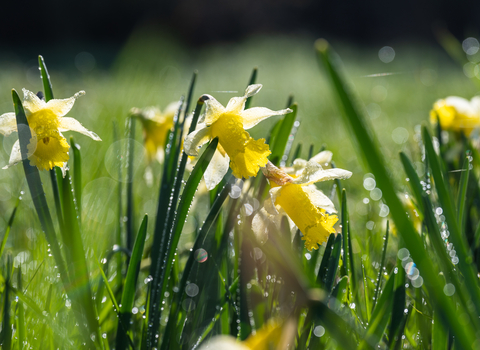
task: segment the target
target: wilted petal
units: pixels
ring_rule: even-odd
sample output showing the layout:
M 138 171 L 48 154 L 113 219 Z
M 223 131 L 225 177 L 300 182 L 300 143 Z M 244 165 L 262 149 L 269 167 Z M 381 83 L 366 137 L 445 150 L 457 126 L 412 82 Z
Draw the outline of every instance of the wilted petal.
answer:
M 237 114 L 239 114 L 244 110 L 246 99 L 254 95 L 260 91 L 263 85 L 259 84 L 252 84 L 254 85 L 249 85 L 246 89 L 244 96 L 240 97 L 235 97 L 231 98 L 227 105 L 225 109 L 225 112 Z
M 204 118 L 202 118 L 201 122 L 203 122 L 208 126 L 209 126 L 215 122 L 225 111 L 225 109 L 213 96 L 205 94 L 201 98 L 204 102 L 206 106 L 206 110 Z
M 230 160 L 227 154 L 223 155 L 218 149 L 216 149 L 208 166 L 204 174 L 205 183 L 208 190 L 213 190 L 221 181 L 227 172 L 229 167 Z
M 80 91 L 73 96 L 69 98 L 65 99 L 53 99 L 47 102 L 45 106 L 45 108 L 47 108 L 51 110 L 56 116 L 61 117 L 62 117 L 68 113 L 72 108 L 74 104 L 76 99 L 85 94 L 85 92 L 84 91 Z
M 328 212 L 331 213 L 335 213 L 337 212 L 332 201 L 327 197 L 324 193 L 317 189 L 315 185 L 309 185 L 305 186 L 302 186 L 302 190 L 306 193 L 308 197 L 314 206 L 324 209 Z
M 244 129 L 249 129 L 256 125 L 263 120 L 272 116 L 283 115 L 293 112 L 289 108 L 277 111 L 274 111 L 264 107 L 254 107 L 243 111 L 241 111 L 240 115 L 243 120 L 243 125 Z
M 17 132 L 17 125 L 16 120 L 15 113 L 6 113 L 0 116 L 0 133 L 6 136 L 7 136 L 13 132 Z
M 20 146 L 19 140 L 17 140 L 13 145 L 9 160 L 9 164 L 3 167 L 3 169 L 6 169 L 22 161 Z
M 86 129 L 86 128 L 82 126 L 80 122 L 73 118 L 67 117 L 65 117 L 60 119 L 59 130 L 60 132 L 69 131 L 69 130 L 78 132 L 85 135 L 90 137 L 94 140 L 97 141 L 101 141 L 101 138 L 95 133 Z
M 337 179 L 346 179 L 351 177 L 352 173 L 346 170 L 337 168 L 324 170 L 319 164 L 315 162 L 309 161 L 306 166 L 303 172 L 292 182 L 295 184 L 311 184 L 316 182 Z
M 184 149 L 186 154 L 192 156 L 198 156 L 198 150 L 200 147 L 211 139 L 210 129 L 203 124 L 199 124 L 200 128 L 191 133 L 186 136 L 184 143 Z
M 36 94 L 24 88 L 23 89 L 24 97 L 23 106 L 27 117 L 36 112 L 44 108 L 46 104 L 45 101 L 41 100 Z

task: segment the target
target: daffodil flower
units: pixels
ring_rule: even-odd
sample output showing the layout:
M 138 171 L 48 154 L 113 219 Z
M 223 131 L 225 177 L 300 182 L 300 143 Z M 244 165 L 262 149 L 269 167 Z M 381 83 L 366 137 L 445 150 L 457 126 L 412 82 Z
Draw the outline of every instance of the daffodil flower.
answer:
M 282 338 L 282 324 L 276 321 L 267 323 L 254 334 L 250 335 L 247 339 L 241 342 L 237 341 L 234 337 L 223 335 L 216 336 L 204 343 L 198 350 L 263 350 L 276 349 Z
M 468 137 L 474 129 L 480 127 L 480 97 L 476 96 L 469 101 L 461 97 L 451 96 L 444 99 L 436 101 L 430 113 L 430 120 L 432 124 L 436 124 L 438 120 L 443 130 L 450 130 L 458 132 L 462 132 Z
M 246 130 L 251 128 L 268 117 L 290 113 L 290 109 L 275 111 L 260 106 L 244 110 L 246 99 L 258 93 L 263 85 L 257 84 L 248 86 L 244 96 L 231 98 L 226 107 L 222 106 L 216 99 L 209 95 L 203 95 L 202 99 L 206 105 L 206 112 L 204 118 L 199 124 L 197 130 L 188 135 L 184 144 L 185 152 L 191 156 L 198 156 L 198 148 L 213 138 L 218 137 L 219 143 L 216 151 L 209 165 L 204 174 L 205 181 L 209 190 L 213 189 L 221 180 L 228 170 L 229 164 L 235 177 L 240 178 L 248 178 L 257 174 L 260 168 L 266 165 L 268 161 L 267 156 L 271 153 L 264 139 L 254 140 Z
M 79 123 L 76 119 L 68 117 L 64 117 L 72 108 L 76 99 L 85 93 L 82 91 L 67 99 L 53 99 L 47 102 L 41 99 L 31 91 L 23 89 L 24 95 L 23 105 L 32 136 L 28 145 L 28 157 L 31 166 L 35 166 L 41 170 L 47 170 L 51 169 L 55 166 L 64 167 L 69 158 L 68 151 L 70 147 L 61 132 L 72 130 L 76 131 L 92 138 L 97 141 L 102 141 L 95 133 L 88 130 Z M 17 127 L 15 113 L 6 113 L 0 116 L 0 133 L 6 135 L 10 134 L 17 131 Z M 13 146 L 8 165 L 4 169 L 16 164 L 22 160 L 19 141 L 17 140 Z
M 285 214 L 298 228 L 302 232 L 307 250 L 317 249 L 319 245 L 326 241 L 329 235 L 336 232 L 333 226 L 338 220 L 337 216 L 330 213 L 336 213 L 334 205 L 330 199 L 312 184 L 318 182 L 336 179 L 347 179 L 353 174 L 349 171 L 337 168 L 331 169 L 324 169 L 315 161 L 310 160 L 305 165 L 304 169 L 297 175 L 289 175 L 269 163 L 263 171 L 270 182 L 271 188 L 269 192 L 270 198 L 265 201 L 264 208 L 253 218 L 252 228 L 259 237 L 265 237 L 267 228 L 266 219 L 275 223 L 279 227 L 281 215 Z
M 179 107 L 180 102 L 177 101 L 169 104 L 166 108 L 164 112 L 162 112 L 156 107 L 149 107 L 142 109 L 134 108 L 131 112 L 133 116 L 138 118 L 141 122 L 143 127 L 144 143 L 148 163 L 151 163 L 155 158 L 162 163 L 164 154 L 163 150 L 168 132 L 174 125 L 174 117 Z

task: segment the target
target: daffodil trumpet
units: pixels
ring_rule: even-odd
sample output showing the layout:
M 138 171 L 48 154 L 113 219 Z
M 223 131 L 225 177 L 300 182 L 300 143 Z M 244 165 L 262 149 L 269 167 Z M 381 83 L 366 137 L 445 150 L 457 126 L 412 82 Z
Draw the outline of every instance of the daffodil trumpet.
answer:
M 260 168 L 265 166 L 268 161 L 267 156 L 271 153 L 264 139 L 254 140 L 246 130 L 251 128 L 263 120 L 272 116 L 290 113 L 290 109 L 275 111 L 262 107 L 256 107 L 245 109 L 246 100 L 260 91 L 263 85 L 255 84 L 247 87 L 244 96 L 231 98 L 226 107 L 222 105 L 213 97 L 209 95 L 204 95 L 200 98 L 206 104 L 206 111 L 196 130 L 187 136 L 184 143 L 185 152 L 191 156 L 197 156 L 200 147 L 213 138 L 218 137 L 219 143 L 216 151 L 204 175 L 207 188 L 211 190 L 221 181 L 230 166 L 235 177 L 248 179 L 249 177 L 256 176 Z
M 353 174 L 349 171 L 337 168 L 331 169 L 323 169 L 321 165 L 314 160 L 309 160 L 304 165 L 303 169 L 296 174 L 291 175 L 269 163 L 261 170 L 269 181 L 271 188 L 269 192 L 270 196 L 265 202 L 264 206 L 252 221 L 252 227 L 254 231 L 261 240 L 265 240 L 267 233 L 267 227 L 266 220 L 273 222 L 279 227 L 282 214 L 286 215 L 291 222 L 291 226 L 296 225 L 303 235 L 302 240 L 306 241 L 305 245 L 308 250 L 317 249 L 319 245 L 325 242 L 330 234 L 336 232 L 334 225 L 338 220 L 337 216 L 331 213 L 337 213 L 331 200 L 316 187 L 313 183 L 336 179 L 347 179 Z

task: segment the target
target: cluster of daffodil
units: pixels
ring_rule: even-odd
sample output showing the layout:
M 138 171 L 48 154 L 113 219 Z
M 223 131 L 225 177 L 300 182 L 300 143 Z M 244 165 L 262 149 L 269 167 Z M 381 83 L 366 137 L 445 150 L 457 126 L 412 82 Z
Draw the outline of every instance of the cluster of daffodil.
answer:
M 474 129 L 480 127 L 480 96 L 475 96 L 469 101 L 461 97 L 451 96 L 444 99 L 439 100 L 435 102 L 433 108 L 430 113 L 430 119 L 431 123 L 435 124 L 439 122 L 442 129 L 458 132 L 463 132 L 468 138 Z
M 68 117 L 64 117 L 72 108 L 76 99 L 84 94 L 84 91 L 80 91 L 70 98 L 64 99 L 53 99 L 47 102 L 40 98 L 29 90 L 23 89 L 24 97 L 23 105 L 32 136 L 28 145 L 28 157 L 31 166 L 35 166 L 41 170 L 51 170 L 55 165 L 65 170 L 69 156 L 68 152 L 70 147 L 62 133 L 69 130 L 76 131 L 92 138 L 97 141 L 101 141 L 99 136 L 83 127 L 76 119 Z M 17 126 L 15 113 L 6 113 L 0 116 L 0 134 L 7 135 L 17 131 Z M 14 144 L 10 155 L 9 164 L 4 167 L 5 169 L 22 161 L 19 139 Z

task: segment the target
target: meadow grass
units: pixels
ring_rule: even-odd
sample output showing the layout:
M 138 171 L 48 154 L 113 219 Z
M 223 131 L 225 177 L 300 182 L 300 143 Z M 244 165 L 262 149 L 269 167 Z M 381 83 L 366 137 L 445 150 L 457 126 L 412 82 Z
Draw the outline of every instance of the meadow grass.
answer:
M 10 88 L 44 91 L 46 98 L 65 98 L 80 90 L 86 91 L 69 114 L 102 138 L 100 144 L 75 133 L 69 160 L 70 172 L 65 178 L 58 172 L 39 171 L 25 163 L 0 172 L 3 244 L 2 249 L 2 330 L 0 337 L 4 348 L 117 348 L 192 349 L 214 335 L 229 334 L 243 341 L 252 334 L 270 341 L 280 329 L 283 336 L 273 343 L 280 348 L 371 348 L 471 348 L 477 344 L 479 306 L 477 273 L 479 240 L 478 175 L 478 152 L 471 141 L 451 134 L 441 145 L 438 158 L 430 135 L 438 131 L 425 126 L 434 101 L 452 94 L 471 98 L 477 87 L 439 49 L 398 46 L 394 62 L 386 64 L 378 60 L 378 50 L 338 45 L 344 68 L 326 42 L 318 42 L 314 50 L 311 38 L 255 38 L 238 45 L 227 44 L 197 49 L 185 48 L 171 39 L 135 32 L 109 68 L 97 68 L 87 73 L 76 72 L 70 64 L 48 66 L 53 89 L 49 96 L 48 76 L 34 78 L 29 66 L 11 62 L 0 67 L 0 82 L 6 93 L 0 95 L 0 113 L 13 112 Z M 319 250 L 307 252 L 298 232 L 291 234 L 287 220 L 278 228 L 269 226 L 269 239 L 262 245 L 251 231 L 251 221 L 264 202 L 269 187 L 263 175 L 239 183 L 230 173 L 211 194 L 197 188 L 218 141 L 213 140 L 192 170 L 187 156 L 181 151 L 182 117 L 178 119 L 168 143 L 163 164 L 155 162 L 147 169 L 140 122 L 130 118 L 131 107 L 166 106 L 184 96 L 183 107 L 200 115 L 202 103 L 196 103 L 201 94 L 209 93 L 225 105 L 231 97 L 242 95 L 254 67 L 258 67 L 257 83 L 263 83 L 263 91 L 251 100 L 252 106 L 267 106 L 275 111 L 286 107 L 292 94 L 295 113 L 266 120 L 251 130 L 253 138 L 270 137 L 271 150 L 283 150 L 290 136 L 295 136 L 286 165 L 298 157 L 308 159 L 324 147 L 332 152 L 335 166 L 353 171 L 352 178 L 318 185 L 335 203 L 340 221 L 336 232 Z M 4 148 L 0 161 L 6 164 L 17 133 L 2 138 Z M 42 195 L 31 196 L 32 187 L 45 192 L 49 215 L 37 209 Z M 14 96 L 18 124 L 24 122 L 21 101 Z M 381 196 L 373 195 L 364 179 L 374 179 Z M 413 202 L 420 221 L 407 208 Z M 290 133 L 294 121 L 299 121 L 294 135 Z M 401 203 L 398 193 L 410 199 Z M 199 72 L 193 85 L 192 72 Z

